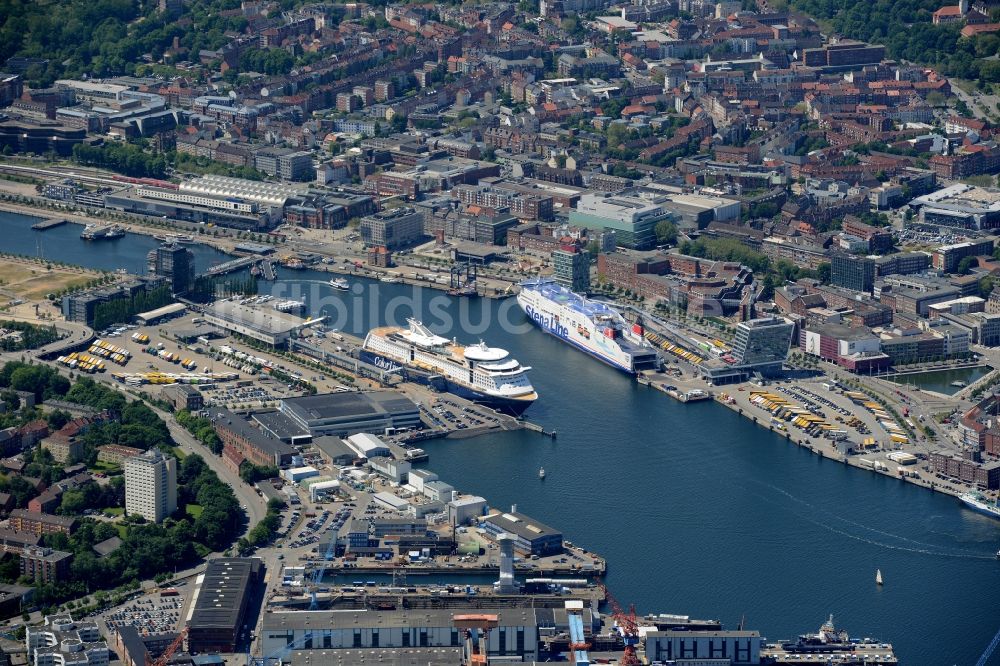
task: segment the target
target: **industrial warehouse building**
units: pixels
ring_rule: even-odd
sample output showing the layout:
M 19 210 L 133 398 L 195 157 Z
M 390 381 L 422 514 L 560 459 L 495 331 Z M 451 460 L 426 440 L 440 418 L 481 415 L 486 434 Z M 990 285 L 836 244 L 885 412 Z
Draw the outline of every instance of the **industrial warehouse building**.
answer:
M 238 651 L 239 638 L 243 628 L 247 607 L 257 585 L 262 579 L 264 565 L 259 558 L 219 558 L 208 561 L 202 582 L 196 593 L 193 610 L 188 625 L 188 650 L 193 653 L 200 652 L 212 652 L 233 653 Z
M 266 432 L 253 426 L 250 422 L 240 416 L 224 408 L 212 408 L 210 419 L 217 434 L 224 445 L 224 452 L 229 450 L 235 459 L 245 459 L 257 465 L 274 465 L 282 468 L 290 465 L 297 452 L 290 444 L 271 436 Z
M 997 190 L 982 188 L 962 183 L 952 185 L 913 199 L 909 204 L 910 208 L 919 210 L 919 222 L 928 225 L 979 230 L 983 231 L 1000 227 L 1000 194 Z
M 314 436 L 333 435 L 344 437 L 357 433 L 383 433 L 388 429 L 421 428 L 422 424 L 418 405 L 395 392 L 342 392 L 283 399 L 279 411 L 304 430 Z
M 648 632 L 646 636 L 646 655 L 654 661 L 664 660 L 671 663 L 682 660 L 686 663 L 690 660 L 704 660 L 697 663 L 759 664 L 765 640 L 757 631 L 693 631 L 682 629 Z
M 336 663 L 318 659 L 321 650 L 355 650 L 397 648 L 459 648 L 464 640 L 463 633 L 455 625 L 455 611 L 442 609 L 421 609 L 392 611 L 277 611 L 264 614 L 261 628 L 263 655 L 284 654 L 295 649 L 317 657 L 315 663 Z M 530 662 L 538 658 L 539 624 L 547 625 L 544 615 L 550 622 L 554 612 L 566 615 L 559 609 L 503 609 L 489 612 L 498 616 L 500 625 L 488 634 L 488 651 L 491 656 L 517 655 Z M 360 660 L 354 663 L 368 663 Z
M 496 513 L 485 518 L 481 526 L 495 538 L 505 532 L 515 538 L 515 549 L 532 555 L 545 556 L 562 552 L 563 548 L 563 537 L 562 533 L 523 514 L 513 511 L 506 513 Z
M 232 301 L 218 301 L 208 306 L 203 313 L 205 321 L 220 328 L 247 336 L 275 347 L 284 347 L 293 333 L 307 324 L 306 320 L 273 310 L 248 307 Z

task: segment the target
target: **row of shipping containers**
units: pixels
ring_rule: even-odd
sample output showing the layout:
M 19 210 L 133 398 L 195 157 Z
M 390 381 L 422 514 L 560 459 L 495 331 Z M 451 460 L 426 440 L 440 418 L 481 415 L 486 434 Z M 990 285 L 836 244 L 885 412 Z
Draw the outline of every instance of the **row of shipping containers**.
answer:
M 807 409 L 791 402 L 787 398 L 762 390 L 752 390 L 749 395 L 752 403 L 770 412 L 774 418 L 788 422 L 813 437 L 840 438 L 846 436 L 846 432 L 836 426 L 828 423 L 822 418 L 814 414 Z
M 59 356 L 57 361 L 69 368 L 91 374 L 106 371 L 106 366 L 103 359 L 80 352 L 74 352 L 66 356 Z
M 891 442 L 898 444 L 906 444 L 910 441 L 905 430 L 880 404 L 872 400 L 865 393 L 845 391 L 844 394 L 855 404 L 863 407 L 874 415 L 879 423 L 888 434 Z

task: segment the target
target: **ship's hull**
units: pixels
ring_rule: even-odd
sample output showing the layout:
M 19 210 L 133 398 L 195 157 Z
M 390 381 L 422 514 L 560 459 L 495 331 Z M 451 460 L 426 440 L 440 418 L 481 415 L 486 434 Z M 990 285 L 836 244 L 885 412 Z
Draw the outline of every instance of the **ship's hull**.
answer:
M 632 367 L 623 365 L 614 360 L 607 357 L 595 350 L 589 348 L 567 336 L 559 333 L 544 325 L 529 314 L 528 317 L 530 321 L 544 332 L 570 345 L 580 351 L 617 370 L 630 376 L 635 376 L 637 373 Z
M 1000 508 L 992 508 L 979 502 L 963 497 L 959 497 L 960 501 L 968 508 L 978 513 L 1000 520 Z
M 360 360 L 390 372 L 402 370 L 408 380 L 420 383 L 435 385 L 448 392 L 476 403 L 516 416 L 520 416 L 529 407 L 533 404 L 534 399 L 511 398 L 487 393 L 443 376 L 440 382 L 431 381 L 430 377 L 440 377 L 440 375 L 430 375 L 425 369 L 413 368 L 398 360 L 369 350 L 361 350 L 359 354 Z
M 529 302 L 519 295 L 518 303 L 530 321 L 543 331 L 617 370 L 631 376 L 635 376 L 637 372 L 630 357 L 627 362 L 609 356 L 602 351 L 574 338 L 572 332 L 568 327 L 557 324 L 558 316 L 550 313 L 543 313 L 536 310 L 534 304 Z M 599 336 L 600 332 L 595 330 L 590 336 Z
M 533 404 L 534 399 L 524 399 L 510 398 L 488 394 L 450 380 L 446 380 L 448 392 L 476 403 L 514 416 L 519 416 Z

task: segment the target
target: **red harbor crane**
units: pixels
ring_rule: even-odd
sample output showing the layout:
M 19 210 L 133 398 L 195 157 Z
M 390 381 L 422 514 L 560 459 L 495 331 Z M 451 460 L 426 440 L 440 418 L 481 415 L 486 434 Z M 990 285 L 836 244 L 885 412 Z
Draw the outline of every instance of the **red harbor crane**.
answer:
M 147 654 L 146 666 L 167 666 L 173 656 L 182 646 L 187 634 L 186 626 L 169 645 L 159 657 L 154 660 L 149 658 Z
M 639 644 L 639 632 L 634 605 L 629 606 L 628 612 L 625 611 L 603 583 L 598 583 L 601 588 L 612 611 L 612 615 L 624 642 L 624 656 L 620 662 L 621 666 L 641 666 L 637 654 L 637 648 Z

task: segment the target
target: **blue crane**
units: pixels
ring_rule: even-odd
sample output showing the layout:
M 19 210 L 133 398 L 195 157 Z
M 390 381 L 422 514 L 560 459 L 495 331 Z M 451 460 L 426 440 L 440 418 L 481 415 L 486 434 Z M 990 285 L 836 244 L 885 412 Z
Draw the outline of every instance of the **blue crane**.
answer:
M 331 525 L 328 529 L 329 537 L 329 541 L 326 549 L 324 552 L 321 565 L 314 570 L 311 582 L 312 586 L 311 593 L 310 610 L 317 610 L 317 595 L 316 588 L 322 581 L 327 569 L 327 563 L 334 557 L 336 546 L 337 536 Z
M 255 658 L 250 654 L 250 647 L 248 643 L 246 657 L 246 666 L 269 666 L 283 661 L 290 652 L 301 647 L 312 639 L 312 632 L 307 632 L 302 638 L 289 644 L 269 655 Z M 331 532 L 329 544 L 324 552 L 322 563 L 313 573 L 311 577 L 311 597 L 309 610 L 316 610 L 318 606 L 316 587 L 322 580 L 327 569 L 327 562 L 331 560 L 335 552 L 336 544 L 336 536 L 332 526 L 327 530 Z

